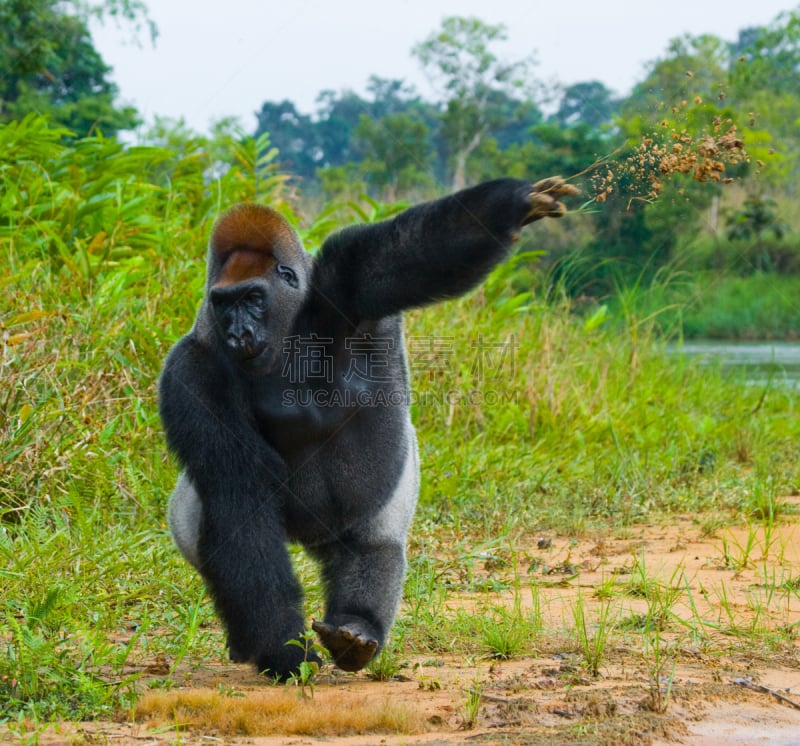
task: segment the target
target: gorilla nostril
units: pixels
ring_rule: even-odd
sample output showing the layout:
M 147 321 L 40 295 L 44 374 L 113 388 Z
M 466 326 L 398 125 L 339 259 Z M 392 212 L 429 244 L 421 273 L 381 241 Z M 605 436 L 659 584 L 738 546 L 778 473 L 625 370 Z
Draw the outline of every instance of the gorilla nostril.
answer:
M 238 334 L 233 332 L 228 332 L 225 338 L 226 347 L 239 358 L 247 358 L 254 357 L 260 350 L 258 345 L 252 332 L 245 330 Z

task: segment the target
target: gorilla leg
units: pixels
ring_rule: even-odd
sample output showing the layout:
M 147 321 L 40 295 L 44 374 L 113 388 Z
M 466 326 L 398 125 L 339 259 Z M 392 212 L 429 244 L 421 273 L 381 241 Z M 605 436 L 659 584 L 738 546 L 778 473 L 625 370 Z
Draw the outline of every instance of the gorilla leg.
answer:
M 326 614 L 323 622 L 315 621 L 313 627 L 339 667 L 348 671 L 356 671 L 367 665 L 384 642 L 396 614 L 402 594 L 404 573 L 406 564 L 404 543 L 388 542 L 381 544 L 368 544 L 348 538 L 339 543 L 313 548 L 314 553 L 322 563 L 324 581 L 326 588 Z
M 237 662 L 253 662 L 259 671 L 281 678 L 289 676 L 303 660 L 304 652 L 300 648 L 286 644 L 288 640 L 299 639 L 304 629 L 301 588 L 293 572 L 280 517 L 269 505 L 253 504 L 250 510 L 232 513 L 223 520 L 204 520 L 199 543 L 200 570 L 214 599 L 218 611 L 226 627 L 231 658 Z
M 183 471 L 170 498 L 168 513 L 169 525 L 175 542 L 185 559 L 201 572 L 207 582 L 227 630 L 230 656 L 234 662 L 253 662 L 260 671 L 285 678 L 303 661 L 303 652 L 295 646 L 285 646 L 286 640 L 299 638 L 304 626 L 300 610 L 301 591 L 294 577 L 284 542 L 269 535 L 271 521 L 263 513 L 265 505 L 229 526 L 205 525 L 201 500 L 188 476 Z
M 391 498 L 364 528 L 359 527 L 337 541 L 309 548 L 321 562 L 327 598 L 326 614 L 323 622 L 315 621 L 313 627 L 342 670 L 356 671 L 364 667 L 384 643 L 401 601 L 406 564 L 405 542 L 419 493 L 419 461 L 415 432 L 409 421 L 406 425 L 406 455 L 404 467 Z
M 198 550 L 202 518 L 202 505 L 195 489 L 188 478 L 185 472 L 182 472 L 175 488 L 169 499 L 168 508 L 168 524 L 174 541 L 185 560 L 191 564 L 195 569 L 199 569 L 200 561 Z
M 286 545 L 283 509 L 287 499 L 287 465 L 256 428 L 248 408 L 247 387 L 231 376 L 225 360 L 190 334 L 173 347 L 161 376 L 159 402 L 170 448 L 177 454 L 185 469 L 171 498 L 170 524 L 182 553 L 201 573 L 227 631 L 231 655 L 237 661 L 251 661 L 258 669 L 280 677 L 288 677 L 304 659 L 304 651 L 285 642 L 301 637 L 304 629 L 301 590 L 294 575 Z

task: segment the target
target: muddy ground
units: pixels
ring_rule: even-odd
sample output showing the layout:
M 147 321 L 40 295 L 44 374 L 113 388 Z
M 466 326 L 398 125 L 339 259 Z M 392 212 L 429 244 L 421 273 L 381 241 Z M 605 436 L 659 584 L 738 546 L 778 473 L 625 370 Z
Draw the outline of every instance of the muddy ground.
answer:
M 176 704 L 183 693 L 206 694 L 209 702 L 178 714 L 121 714 L 118 721 L 59 725 L 40 738 L 42 743 L 113 743 L 122 746 L 165 743 L 318 746 L 325 743 L 346 746 L 412 744 L 607 744 L 800 745 L 800 522 L 794 509 L 770 530 L 751 522 L 738 527 L 714 529 L 692 516 L 675 517 L 664 523 L 572 539 L 556 536 L 529 536 L 530 554 L 541 558 L 537 569 L 543 629 L 537 655 L 503 661 L 441 654 L 403 658 L 404 665 L 391 681 L 375 681 L 363 672 L 352 676 L 325 666 L 311 691 L 270 685 L 245 666 L 224 664 L 178 669 L 171 677 L 181 685 L 157 695 Z M 646 594 L 631 593 L 631 571 L 644 556 L 648 575 L 667 587 L 681 586 L 661 636 L 668 663 L 654 675 L 654 651 L 645 651 L 635 620 L 647 617 Z M 616 621 L 597 677 L 589 674 L 575 636 L 572 610 L 579 594 L 586 600 L 589 619 L 603 602 L 599 589 L 613 593 Z M 288 697 L 288 708 L 297 710 L 293 724 L 274 734 L 271 726 L 249 724 L 244 715 L 224 725 L 211 711 L 211 700 L 266 702 Z M 396 726 L 364 726 L 365 733 L 352 726 L 329 729 L 311 723 L 311 713 L 330 705 L 333 713 L 388 710 L 401 715 Z M 480 610 L 475 596 L 452 598 L 447 607 Z M 157 678 L 164 661 L 141 661 L 145 681 Z M 513 602 L 511 593 L 500 594 L 496 601 Z M 788 504 L 800 508 L 800 497 Z

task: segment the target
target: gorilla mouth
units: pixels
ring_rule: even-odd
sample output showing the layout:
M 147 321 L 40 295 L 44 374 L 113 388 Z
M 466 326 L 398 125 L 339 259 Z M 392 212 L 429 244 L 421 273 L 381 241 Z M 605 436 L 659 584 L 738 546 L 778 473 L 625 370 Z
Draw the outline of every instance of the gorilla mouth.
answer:
M 260 356 L 266 349 L 268 345 L 264 344 L 248 344 L 243 347 L 239 354 L 240 360 L 252 360 Z
M 277 357 L 274 349 L 265 344 L 263 344 L 249 350 L 238 357 L 239 364 L 249 375 L 261 376 L 265 375 L 271 371 L 275 364 Z

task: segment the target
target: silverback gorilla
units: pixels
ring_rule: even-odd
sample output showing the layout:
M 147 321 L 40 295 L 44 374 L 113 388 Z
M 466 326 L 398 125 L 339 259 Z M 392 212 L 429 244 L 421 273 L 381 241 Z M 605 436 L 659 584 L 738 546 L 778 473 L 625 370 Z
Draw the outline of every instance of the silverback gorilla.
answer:
M 236 205 L 217 220 L 208 246 L 206 294 L 192 330 L 171 349 L 160 378 L 160 410 L 168 444 L 184 468 L 169 502 L 169 524 L 179 550 L 203 577 L 227 632 L 230 657 L 281 679 L 290 675 L 304 659 L 304 650 L 287 643 L 304 631 L 301 588 L 294 576 L 286 543 L 299 541 L 320 564 L 326 595 L 325 617 L 312 626 L 340 668 L 353 672 L 365 666 L 384 642 L 400 603 L 406 562 L 405 541 L 417 499 L 420 476 L 415 432 L 409 417 L 409 387 L 401 311 L 458 295 L 477 285 L 505 257 L 522 226 L 544 217 L 558 217 L 566 211 L 559 200 L 578 191 L 558 177 L 533 183 L 512 179 L 491 181 L 409 209 L 384 222 L 348 228 L 329 237 L 312 260 L 287 222 L 271 208 L 253 204 Z M 372 353 L 380 356 L 380 371 L 363 370 Z

